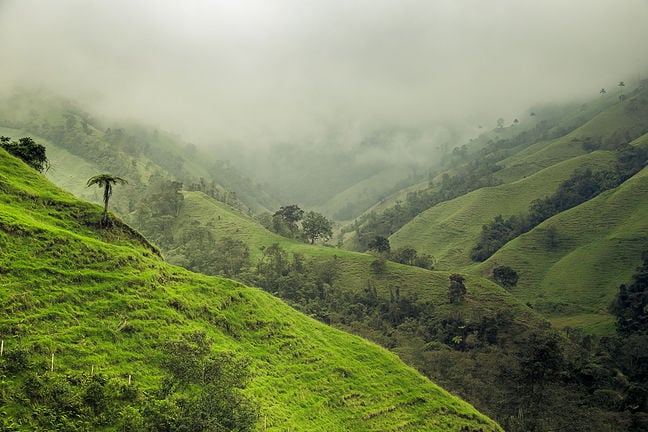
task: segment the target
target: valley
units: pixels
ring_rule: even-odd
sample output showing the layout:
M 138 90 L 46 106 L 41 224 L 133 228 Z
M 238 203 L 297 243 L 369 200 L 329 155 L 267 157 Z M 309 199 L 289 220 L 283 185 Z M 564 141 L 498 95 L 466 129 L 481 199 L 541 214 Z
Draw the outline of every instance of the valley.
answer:
M 255 428 L 324 430 L 331 427 L 352 430 L 497 430 L 500 426 L 436 386 L 432 381 L 456 394 L 508 430 L 607 430 L 614 424 L 643 424 L 645 400 L 631 410 L 643 372 L 634 375 L 625 368 L 644 357 L 615 356 L 628 342 L 616 334 L 614 303 L 621 285 L 632 280 L 648 243 L 646 163 L 648 90 L 644 82 L 621 99 L 612 95 L 580 104 L 535 110 L 534 119 L 483 133 L 416 172 L 374 167 L 307 206 L 275 197 L 255 179 L 176 136 L 142 126 L 103 123 L 71 103 L 52 95 L 18 94 L 6 100 L 0 113 L 0 135 L 16 138 L 29 136 L 46 147 L 51 167 L 45 176 L 73 196 L 56 188 L 8 156 L 4 156 L 4 301 L 11 305 L 2 321 L 7 342 L 24 347 L 27 364 L 5 385 L 14 390 L 33 375 L 42 379 L 44 356 L 53 353 L 69 371 L 103 366 L 109 379 L 131 375 L 138 379 L 138 403 L 118 395 L 114 402 L 138 421 L 151 422 L 145 413 L 164 370 L 160 338 L 187 344 L 201 331 L 222 352 L 249 359 L 251 379 L 243 393 L 258 404 Z M 495 220 L 521 219 L 583 172 L 610 173 L 597 193 L 526 228 L 480 262 L 470 258 L 485 226 Z M 311 245 L 300 234 L 276 229 L 276 210 L 291 203 L 322 213 L 336 224 L 334 238 Z M 129 181 L 115 188 L 109 207 L 119 221 L 106 231 L 96 225 L 99 209 L 78 199 L 101 203 L 101 189 L 85 187 L 88 177 L 107 171 Z M 32 425 L 62 414 L 55 399 L 40 393 L 29 400 L 45 407 Z M 509 267 L 519 277 L 512 286 L 498 286 L 492 274 L 497 267 Z M 18 400 L 5 394 L 12 418 L 27 422 L 28 413 Z M 613 370 L 620 371 L 627 384 L 610 379 Z M 123 416 L 103 420 L 114 426 L 128 420 Z M 96 422 L 84 411 L 81 422 Z M 375 248 L 378 238 L 390 248 Z

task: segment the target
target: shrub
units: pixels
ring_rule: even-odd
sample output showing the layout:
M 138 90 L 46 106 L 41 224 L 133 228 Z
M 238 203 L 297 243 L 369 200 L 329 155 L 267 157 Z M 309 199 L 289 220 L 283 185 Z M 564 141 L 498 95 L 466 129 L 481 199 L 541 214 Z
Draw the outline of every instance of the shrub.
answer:
M 49 161 L 46 155 L 46 151 L 45 146 L 35 143 L 33 139 L 29 137 L 20 138 L 18 142 L 14 141 L 9 141 L 10 138 L 2 136 L 0 139 L 0 146 L 13 155 L 21 159 L 26 163 L 35 169 L 40 172 L 46 171 L 50 166 Z
M 499 266 L 494 268 L 492 273 L 494 281 L 503 287 L 508 288 L 515 287 L 519 279 L 519 276 L 515 270 L 508 266 Z

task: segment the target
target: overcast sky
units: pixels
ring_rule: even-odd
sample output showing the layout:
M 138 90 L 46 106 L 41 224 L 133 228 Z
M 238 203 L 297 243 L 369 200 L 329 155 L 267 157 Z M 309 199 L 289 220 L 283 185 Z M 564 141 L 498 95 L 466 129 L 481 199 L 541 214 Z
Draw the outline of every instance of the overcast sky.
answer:
M 299 140 L 325 133 L 332 128 L 368 129 L 388 125 L 434 125 L 465 120 L 495 126 L 496 117 L 513 117 L 535 103 L 597 94 L 600 87 L 613 87 L 621 80 L 631 82 L 648 71 L 648 0 L 284 0 L 178 1 L 148 0 L 0 0 L 0 81 L 5 89 L 15 83 L 46 86 L 82 101 L 91 110 L 144 120 L 181 133 L 200 144 L 228 140 L 249 144 Z

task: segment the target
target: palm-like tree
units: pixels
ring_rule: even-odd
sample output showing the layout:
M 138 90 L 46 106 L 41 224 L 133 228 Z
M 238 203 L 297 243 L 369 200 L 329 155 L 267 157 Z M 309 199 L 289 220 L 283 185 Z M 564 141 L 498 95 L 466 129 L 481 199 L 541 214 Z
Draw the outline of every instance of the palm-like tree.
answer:
M 104 207 L 101 224 L 107 224 L 108 220 L 108 204 L 110 197 L 112 194 L 112 189 L 115 184 L 127 184 L 127 181 L 125 179 L 109 174 L 100 174 L 90 178 L 87 182 L 87 186 L 89 187 L 96 184 L 97 185 L 104 188 L 103 201 Z

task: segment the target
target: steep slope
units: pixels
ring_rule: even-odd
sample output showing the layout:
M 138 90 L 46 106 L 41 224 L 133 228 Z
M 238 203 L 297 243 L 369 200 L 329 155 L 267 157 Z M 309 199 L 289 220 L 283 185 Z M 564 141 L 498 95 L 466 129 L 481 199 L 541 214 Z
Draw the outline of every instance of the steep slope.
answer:
M 440 204 L 422 213 L 390 237 L 393 248 L 407 245 L 415 247 L 419 251 L 431 254 L 436 258 L 437 269 L 466 269 L 475 264 L 470 260 L 469 251 L 476 243 L 482 226 L 500 214 L 507 216 L 519 214 L 527 210 L 532 201 L 549 195 L 578 168 L 604 169 L 615 159 L 611 153 L 599 151 L 556 164 L 523 179 L 493 187 L 479 189 L 455 199 Z
M 613 331 L 613 319 L 607 308 L 618 290 L 618 286 L 628 280 L 640 262 L 641 254 L 648 243 L 648 222 L 645 217 L 648 212 L 648 169 L 644 169 L 618 188 L 608 191 L 585 203 L 551 218 L 530 232 L 515 239 L 477 268 L 478 272 L 487 276 L 495 265 L 509 265 L 521 275 L 518 284 L 512 291 L 517 297 L 532 304 L 535 309 L 547 315 L 558 328 L 566 326 L 582 327 L 597 333 L 609 333 Z M 557 237 L 552 241 L 548 241 L 548 231 L 551 227 Z
M 437 269 L 459 269 L 487 276 L 496 265 L 508 265 L 523 272 L 519 284 L 512 292 L 522 300 L 532 305 L 560 328 L 566 325 L 585 328 L 596 333 L 611 333 L 612 323 L 607 307 L 618 285 L 627 279 L 637 265 L 645 238 L 645 227 L 638 218 L 631 223 L 614 214 L 615 210 L 628 211 L 628 216 L 641 213 L 645 196 L 640 186 L 642 174 L 599 197 L 555 217 L 514 241 L 482 265 L 470 261 L 469 252 L 477 243 L 483 225 L 491 222 L 495 216 L 502 215 L 506 218 L 527 212 L 530 202 L 552 195 L 557 186 L 577 169 L 612 172 L 618 169 L 618 149 L 648 146 L 648 86 L 643 86 L 619 102 L 603 104 L 601 112 L 574 113 L 569 121 L 582 122 L 582 118 L 595 114 L 592 118 L 564 136 L 528 146 L 499 162 L 503 168 L 495 173 L 502 185 L 477 190 L 450 201 L 444 202 L 424 212 L 390 237 L 392 246 L 410 245 L 437 258 Z M 559 247 L 551 246 L 547 236 L 565 232 L 570 241 L 562 241 Z M 608 207 L 608 196 L 614 196 L 614 207 Z
M 161 381 L 164 346 L 187 332 L 204 331 L 219 351 L 234 352 L 251 360 L 252 379 L 245 393 L 260 403 L 259 430 L 466 430 L 500 430 L 497 425 L 402 364 L 394 355 L 358 338 L 337 331 L 295 312 L 268 294 L 231 281 L 197 275 L 164 263 L 157 255 L 157 250 L 131 229 L 117 221 L 108 229 L 99 229 L 100 207 L 81 202 L 55 187 L 20 161 L 0 150 L 0 265 L 2 276 L 0 327 L 5 355 L 18 351 L 26 353 L 27 365 L 4 369 L 2 400 L 5 425 L 23 429 L 46 428 L 51 418 L 36 393 L 26 393 L 31 400 L 22 399 L 22 384 L 49 376 L 61 383 L 71 374 L 89 374 L 92 368 L 115 380 L 131 378 L 138 398 L 125 402 L 124 410 L 113 413 L 115 418 L 97 420 L 105 430 L 112 430 L 126 415 L 142 408 L 136 400 L 149 396 Z M 74 425 L 75 416 L 64 420 Z M 55 360 L 50 373 L 50 357 Z
M 534 160 L 525 161 L 526 156 L 544 148 L 550 143 L 556 144 L 557 152 L 549 152 L 549 159 L 554 162 L 561 161 L 570 156 L 584 154 L 586 146 L 589 150 L 602 143 L 586 136 L 580 143 L 580 138 L 564 139 L 566 135 L 587 123 L 607 109 L 619 103 L 616 97 L 604 97 L 584 103 L 538 106 L 529 111 L 522 120 L 484 132 L 462 145 L 460 141 L 453 142 L 452 152 L 447 148 L 433 160 L 428 161 L 425 173 L 427 181 L 395 192 L 370 208 L 340 230 L 345 247 L 355 250 L 365 250 L 369 239 L 376 235 L 390 236 L 417 215 L 439 203 L 455 198 L 480 188 L 518 180 L 548 166 L 548 162 L 536 164 Z M 517 164 L 513 163 L 519 155 L 524 161 Z
M 480 189 L 521 180 L 541 170 L 586 154 L 595 150 L 620 151 L 625 145 L 648 131 L 648 81 L 644 83 L 629 93 L 614 97 L 608 96 L 589 101 L 584 104 L 540 108 L 531 113 L 526 119 L 509 127 L 499 127 L 453 150 L 429 176 L 429 185 L 396 193 L 386 200 L 391 206 L 376 206 L 340 230 L 345 247 L 357 250 L 366 250 L 371 240 L 378 236 L 389 237 L 427 209 Z M 400 201 L 393 202 L 393 197 L 400 197 Z
M 486 279 L 472 275 L 465 275 L 466 296 L 461 302 L 454 302 L 449 299 L 449 272 L 433 271 L 387 262 L 383 270 L 377 271 L 374 264 L 380 261 L 376 256 L 309 244 L 281 237 L 266 230 L 249 216 L 197 192 L 184 193 L 183 206 L 170 231 L 180 234 L 177 244 L 182 245 L 182 231 L 199 227 L 202 238 L 211 238 L 217 246 L 220 239 L 229 238 L 243 241 L 249 246 L 252 266 L 236 274 L 237 278 L 250 281 L 283 298 L 296 308 L 333 326 L 368 338 L 388 348 L 406 362 L 471 402 L 481 411 L 495 418 L 508 428 L 514 424 L 513 416 L 521 410 L 539 409 L 555 427 L 585 423 L 594 430 L 603 430 L 612 420 L 587 414 L 576 404 L 556 415 L 555 406 L 583 397 L 565 386 L 553 390 L 540 408 L 530 408 L 520 403 L 519 394 L 531 391 L 520 382 L 521 359 L 526 351 L 536 349 L 528 345 L 529 335 L 552 333 L 548 324 L 535 312 L 497 285 Z M 266 283 L 267 266 L 281 268 L 272 284 Z M 278 245 L 287 253 L 267 256 L 266 252 L 274 248 L 273 243 Z M 186 251 L 201 256 L 209 252 L 192 246 Z M 561 346 L 570 347 L 570 342 L 554 334 Z M 212 266 L 222 257 L 223 251 L 212 256 Z M 169 251 L 170 259 L 177 259 L 176 251 Z M 183 254 L 189 262 L 194 258 Z
M 500 163 L 503 169 L 496 173 L 496 177 L 505 182 L 513 181 L 532 174 L 542 169 L 583 154 L 587 151 L 587 147 L 612 149 L 622 142 L 630 142 L 648 131 L 648 88 L 638 88 L 630 97 L 611 105 L 605 102 L 589 103 L 595 107 L 589 108 L 599 112 L 581 126 L 568 133 L 549 141 L 541 141 L 518 152 Z M 571 116 L 582 114 L 586 118 L 594 113 L 588 113 L 586 105 Z

